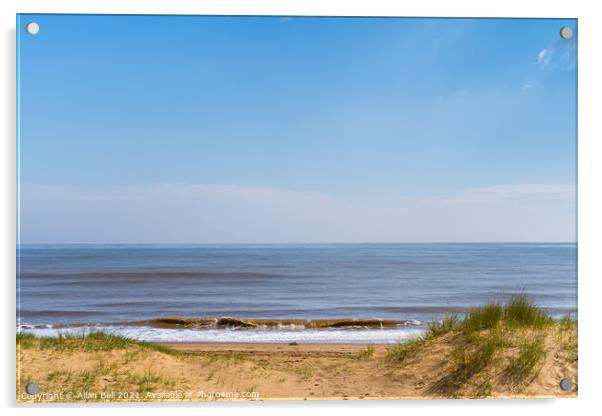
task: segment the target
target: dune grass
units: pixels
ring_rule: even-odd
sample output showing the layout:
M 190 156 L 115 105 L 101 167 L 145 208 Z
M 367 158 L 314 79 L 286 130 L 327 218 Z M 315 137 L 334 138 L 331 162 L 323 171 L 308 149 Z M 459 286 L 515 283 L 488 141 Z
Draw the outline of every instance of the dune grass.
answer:
M 558 321 L 561 330 L 565 331 L 567 330 L 576 329 L 577 325 L 577 321 L 573 319 L 571 315 L 569 314 L 567 315 L 566 315 Z
M 447 316 L 439 321 L 433 321 L 428 323 L 426 332 L 425 337 L 427 338 L 438 337 L 446 334 L 456 329 L 461 321 L 457 314 L 453 314 Z
M 577 321 L 573 319 L 570 315 L 567 315 L 559 321 L 559 330 L 558 339 L 562 348 L 568 359 L 572 362 L 577 362 L 578 358 L 578 340 Z
M 414 337 L 402 343 L 392 345 L 387 348 L 387 352 L 386 359 L 391 363 L 399 364 L 403 363 L 410 358 L 416 356 L 419 352 L 423 350 L 424 345 L 428 342 L 428 338 L 424 337 Z
M 441 377 L 430 387 L 429 391 L 435 393 L 450 397 L 460 396 L 463 387 L 474 379 L 482 372 L 491 366 L 499 349 L 503 344 L 503 339 L 498 332 L 492 332 L 486 336 L 469 340 L 464 339 L 455 345 L 450 355 L 452 364 L 451 369 Z M 489 395 L 491 391 L 491 385 L 488 379 L 483 380 L 479 380 L 476 384 L 477 391 L 472 393 L 473 396 L 481 397 Z
M 504 373 L 507 382 L 512 388 L 522 387 L 529 383 L 537 374 L 538 367 L 542 362 L 546 355 L 544 347 L 544 336 L 538 335 L 533 339 L 523 341 L 519 347 L 518 354 L 510 358 Z
M 504 319 L 507 326 L 516 328 L 527 327 L 542 329 L 551 326 L 555 321 L 543 310 L 535 305 L 531 300 L 524 296 L 514 296 L 504 310 Z
M 182 353 L 161 345 L 148 342 L 131 339 L 126 337 L 99 332 L 95 332 L 83 335 L 60 335 L 57 337 L 35 337 L 34 335 L 25 333 L 18 333 L 16 337 L 17 347 L 26 349 L 31 348 L 38 348 L 42 350 L 67 351 L 83 351 L 87 352 L 102 351 L 109 351 L 117 349 L 126 349 L 132 347 L 137 347 L 173 355 L 181 355 Z
M 469 333 L 485 330 L 489 330 L 497 328 L 501 324 L 508 328 L 531 328 L 542 329 L 554 324 L 554 320 L 543 310 L 525 296 L 520 295 L 512 297 L 508 303 L 504 305 L 498 303 L 494 303 L 479 307 L 470 309 L 461 324 L 462 331 Z
M 452 314 L 439 321 L 432 321 L 427 324 L 427 328 L 424 334 L 420 336 L 415 336 L 404 342 L 395 344 L 387 347 L 387 351 L 386 360 L 391 363 L 400 364 L 415 356 L 432 340 L 454 331 L 457 329 L 461 322 L 460 318 L 456 314 Z
M 576 361 L 577 352 L 576 322 L 568 316 L 556 322 L 542 309 L 524 296 L 514 296 L 506 304 L 494 303 L 471 309 L 461 318 L 456 315 L 449 316 L 440 321 L 429 323 L 423 335 L 387 348 L 386 361 L 396 365 L 404 365 L 410 358 L 423 356 L 427 357 L 430 353 L 428 345 L 438 341 L 447 348 L 449 366 L 429 389 L 430 393 L 452 397 L 462 396 L 481 397 L 490 395 L 495 383 L 508 386 L 513 391 L 522 391 L 537 377 L 546 356 L 544 339 L 552 330 L 559 334 L 561 345 L 569 358 Z
M 496 329 L 504 316 L 505 308 L 500 304 L 494 303 L 469 310 L 461 324 L 462 330 L 469 333 L 484 330 Z
M 144 362 L 147 353 L 154 352 L 185 358 L 189 353 L 179 352 L 161 345 L 131 339 L 124 337 L 99 332 L 82 335 L 61 335 L 57 337 L 36 337 L 30 334 L 22 333 L 16 335 L 17 352 L 30 349 L 55 353 L 88 353 L 85 367 L 80 369 L 54 368 L 46 374 L 45 378 L 36 380 L 44 388 L 51 386 L 58 391 L 71 392 L 94 392 L 91 396 L 73 397 L 68 400 L 85 401 L 106 401 L 98 393 L 107 388 L 121 391 L 136 392 L 143 400 L 146 393 L 156 390 L 169 390 L 183 381 L 163 376 L 155 372 L 152 368 L 152 362 L 145 363 L 148 367 L 142 372 L 130 372 L 124 369 L 125 365 L 133 361 Z M 23 391 L 24 387 L 28 382 L 22 374 L 18 374 L 18 394 Z M 121 350 L 121 358 L 112 360 L 111 351 Z
M 366 348 L 361 350 L 355 354 L 356 359 L 365 360 L 370 359 L 374 356 L 375 350 L 373 345 L 368 345 Z

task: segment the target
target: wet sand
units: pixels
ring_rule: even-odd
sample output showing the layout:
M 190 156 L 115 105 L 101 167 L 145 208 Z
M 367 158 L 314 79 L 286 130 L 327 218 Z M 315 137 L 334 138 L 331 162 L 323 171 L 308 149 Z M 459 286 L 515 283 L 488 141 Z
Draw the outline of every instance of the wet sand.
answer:
M 304 353 L 356 353 L 365 349 L 369 346 L 365 344 L 343 344 L 333 343 L 329 344 L 323 343 L 301 343 L 294 345 L 283 343 L 190 343 L 182 342 L 180 343 L 161 343 L 159 344 L 183 352 L 214 352 L 235 351 L 249 353 L 262 353 L 266 354 L 278 352 L 290 352 L 292 351 Z M 385 345 L 376 345 L 375 347 L 380 350 L 385 348 Z

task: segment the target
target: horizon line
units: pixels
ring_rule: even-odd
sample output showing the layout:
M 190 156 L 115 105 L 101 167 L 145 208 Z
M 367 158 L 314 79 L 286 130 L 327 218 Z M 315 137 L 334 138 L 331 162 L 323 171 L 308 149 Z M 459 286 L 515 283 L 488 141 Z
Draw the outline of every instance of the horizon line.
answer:
M 486 240 L 446 241 L 441 241 L 362 241 L 340 242 L 335 241 L 323 242 L 33 242 L 21 243 L 17 242 L 16 246 L 33 245 L 335 245 L 333 244 L 342 245 L 346 244 L 353 245 L 362 244 L 366 245 L 371 244 L 377 245 L 378 244 L 577 244 L 578 240 L 551 240 L 547 241 L 539 240 L 520 241 L 504 240 L 494 241 L 496 240 Z

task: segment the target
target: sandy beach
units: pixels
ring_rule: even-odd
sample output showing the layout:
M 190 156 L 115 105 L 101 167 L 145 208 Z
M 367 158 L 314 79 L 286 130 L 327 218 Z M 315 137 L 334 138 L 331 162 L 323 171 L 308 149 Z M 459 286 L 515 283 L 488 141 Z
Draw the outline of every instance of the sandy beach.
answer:
M 168 401 L 259 400 L 402 399 L 508 397 L 575 397 L 577 393 L 577 327 L 574 321 L 551 322 L 539 327 L 534 323 L 518 327 L 502 322 L 486 330 L 475 327 L 470 315 L 461 323 L 441 324 L 422 337 L 395 345 L 246 343 L 171 343 L 163 344 L 143 343 L 103 334 L 80 338 L 37 338 L 30 336 L 17 337 L 18 401 Z M 38 396 L 25 394 L 26 383 L 37 383 L 41 389 Z M 569 391 L 563 391 L 558 384 L 562 378 L 570 378 L 574 384 Z

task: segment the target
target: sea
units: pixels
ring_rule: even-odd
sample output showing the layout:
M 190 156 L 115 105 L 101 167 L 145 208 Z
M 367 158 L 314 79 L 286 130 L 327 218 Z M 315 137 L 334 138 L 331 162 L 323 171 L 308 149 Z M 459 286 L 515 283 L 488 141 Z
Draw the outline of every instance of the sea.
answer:
M 491 302 L 506 302 L 513 296 L 524 294 L 556 318 L 569 314 L 577 319 L 577 243 L 425 243 L 421 244 L 295 244 L 233 245 L 19 245 L 17 252 L 17 331 L 42 336 L 57 336 L 61 334 L 82 334 L 101 331 L 152 342 L 202 342 L 395 343 L 421 333 L 428 322 L 439 320 L 451 314 L 461 315 L 471 308 Z

